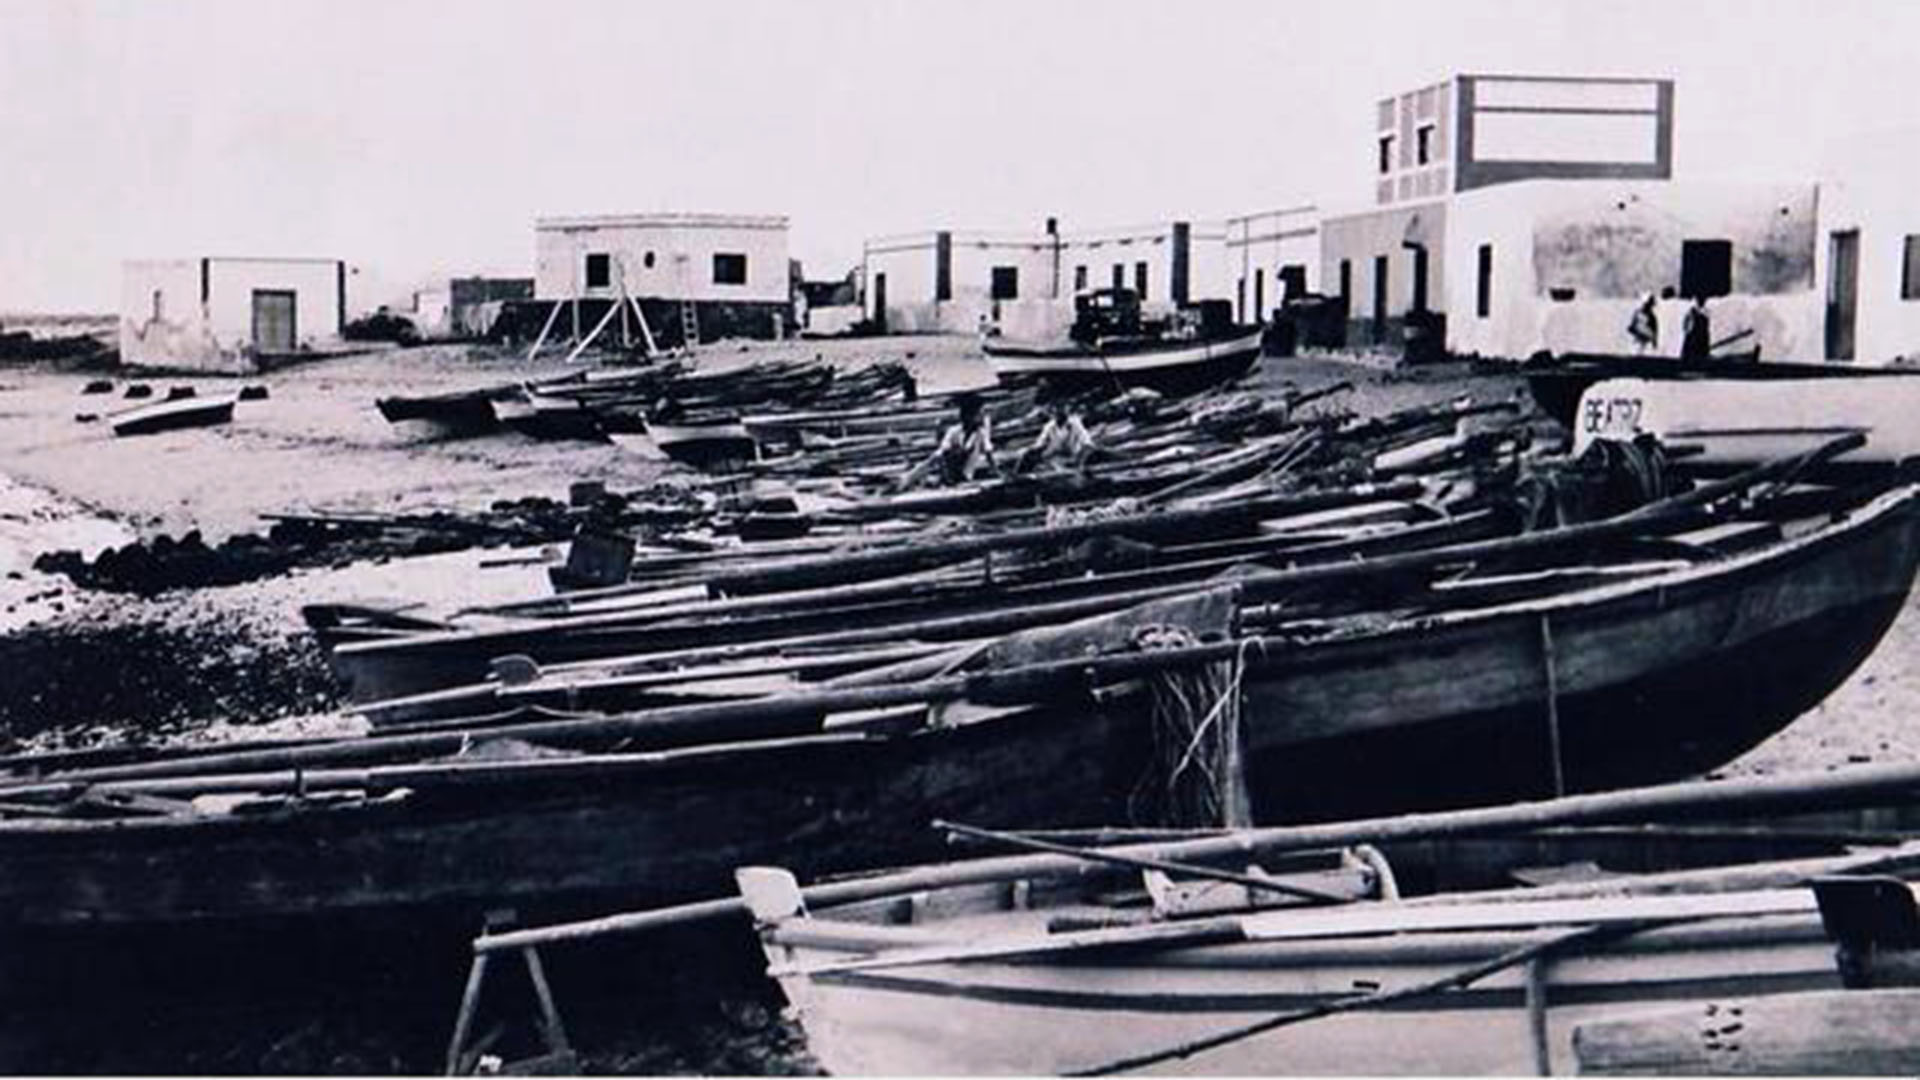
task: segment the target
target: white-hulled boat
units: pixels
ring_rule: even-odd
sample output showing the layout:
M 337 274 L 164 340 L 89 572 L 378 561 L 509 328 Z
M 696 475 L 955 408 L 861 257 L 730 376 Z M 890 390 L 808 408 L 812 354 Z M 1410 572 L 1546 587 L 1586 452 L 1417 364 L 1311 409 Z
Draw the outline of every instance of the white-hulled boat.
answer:
M 1260 356 L 1262 331 L 1255 329 L 1213 339 L 1105 338 L 1092 345 L 1020 343 L 989 339 L 982 347 L 996 375 L 1003 379 L 1036 377 L 1055 382 L 1147 387 L 1168 392 L 1189 392 L 1215 385 L 1243 375 Z
M 1583 452 L 1597 439 L 1627 440 L 1644 433 L 1668 445 L 1700 446 L 1694 464 L 1742 466 L 1801 452 L 1853 429 L 1867 432 L 1868 444 L 1847 456 L 1849 462 L 1894 463 L 1920 454 L 1920 375 L 1913 378 L 1721 379 L 1667 380 L 1617 377 L 1597 382 L 1582 394 L 1575 416 L 1575 453 Z
M 745 869 L 737 875 L 775 976 L 797 1013 L 811 1052 L 830 1073 L 846 1075 L 1074 1074 L 1148 1070 L 1216 1075 L 1485 1075 L 1571 1071 L 1574 1027 L 1646 1006 L 1841 987 L 1841 977 L 1812 890 L 1795 885 L 1803 865 L 1772 879 L 1758 866 L 1736 890 L 1673 891 L 1676 875 L 1403 900 L 1362 900 L 1329 907 L 1255 907 L 1245 885 L 1155 879 L 1156 871 L 1121 871 L 1063 879 L 1016 879 L 932 889 L 807 912 L 793 877 L 778 869 Z M 1338 892 L 1337 869 L 1279 875 L 1280 881 Z M 1295 1019 L 1236 1039 L 1223 1037 L 1289 1014 Z
M 108 419 L 116 436 L 147 434 L 176 429 L 222 424 L 230 421 L 240 394 L 236 392 L 206 397 L 188 396 L 157 401 L 113 414 Z

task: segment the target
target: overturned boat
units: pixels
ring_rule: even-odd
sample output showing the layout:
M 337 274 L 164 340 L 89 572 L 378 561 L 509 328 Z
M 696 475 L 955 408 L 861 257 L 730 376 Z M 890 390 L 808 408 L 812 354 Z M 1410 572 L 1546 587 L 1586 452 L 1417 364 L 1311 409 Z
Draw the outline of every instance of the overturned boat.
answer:
M 218 425 L 230 422 L 240 395 L 235 392 L 204 397 L 191 394 L 176 396 L 112 414 L 107 418 L 116 436 L 141 435 L 186 428 Z

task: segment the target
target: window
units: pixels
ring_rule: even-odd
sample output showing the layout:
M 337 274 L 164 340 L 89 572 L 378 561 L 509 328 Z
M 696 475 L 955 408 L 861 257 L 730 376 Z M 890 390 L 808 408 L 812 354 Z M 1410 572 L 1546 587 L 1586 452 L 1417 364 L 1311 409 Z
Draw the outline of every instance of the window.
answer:
M 1379 137 L 1378 150 L 1378 170 L 1380 174 L 1389 174 L 1392 170 L 1393 154 L 1395 138 L 1393 135 L 1384 135 Z
M 1680 290 L 1682 297 L 1689 299 L 1725 296 L 1731 292 L 1732 246 L 1729 240 L 1687 240 L 1682 243 L 1681 280 Z
M 1288 264 L 1279 268 L 1277 276 L 1282 292 L 1281 301 L 1300 298 L 1307 293 L 1307 283 L 1306 266 L 1299 264 Z
M 1011 266 L 996 266 L 991 269 L 990 298 L 995 301 L 1016 299 L 1018 295 L 1018 268 Z
M 1432 142 L 1434 128 L 1433 124 L 1423 124 L 1416 131 L 1416 163 L 1423 166 L 1429 164 L 1431 160 Z
M 644 253 L 643 260 L 643 264 L 644 268 L 650 269 L 655 266 L 656 257 L 654 251 L 649 250 Z
M 1074 292 L 1085 292 L 1088 287 L 1088 267 L 1084 264 L 1075 266 L 1074 275 Z
M 587 288 L 603 288 L 611 285 L 610 264 L 610 256 L 605 253 L 588 253 L 585 258 L 585 284 Z
M 1493 249 L 1491 244 L 1483 244 L 1478 247 L 1477 285 L 1476 292 L 1476 313 L 1478 318 L 1489 318 L 1491 309 L 1491 291 L 1493 260 Z
M 1904 301 L 1920 299 L 1920 235 L 1909 234 L 1904 239 L 1901 297 Z
M 1140 261 L 1135 264 L 1134 271 L 1135 290 L 1140 300 L 1145 301 L 1148 295 L 1148 275 L 1149 271 L 1148 262 Z
M 715 253 L 713 257 L 713 283 L 721 285 L 745 285 L 747 281 L 747 258 L 745 254 L 731 253 Z

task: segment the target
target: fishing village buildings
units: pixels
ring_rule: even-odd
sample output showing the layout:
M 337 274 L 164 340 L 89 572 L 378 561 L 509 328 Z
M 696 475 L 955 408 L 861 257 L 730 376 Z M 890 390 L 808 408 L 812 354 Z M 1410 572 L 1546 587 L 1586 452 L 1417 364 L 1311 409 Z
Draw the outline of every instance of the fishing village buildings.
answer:
M 871 239 L 864 246 L 862 270 L 867 286 L 864 312 L 871 325 L 891 333 L 977 333 L 984 320 L 992 321 L 1009 337 L 1041 337 L 1063 332 L 1073 318 L 1073 296 L 1102 288 L 1130 288 L 1147 304 L 1179 304 L 1227 297 L 1227 231 L 1178 219 L 1139 226 L 1062 232 L 1056 219 L 1049 219 L 1043 231 L 1032 233 L 939 230 Z
M 414 299 L 423 336 L 480 336 L 504 323 L 515 335 L 578 342 L 604 324 L 621 340 L 663 344 L 812 333 L 975 334 L 989 326 L 1010 339 L 1046 339 L 1064 335 L 1078 295 L 1105 288 L 1133 289 L 1148 308 L 1225 299 L 1239 322 L 1298 325 L 1307 344 L 1359 351 L 1522 360 L 1540 353 L 1621 353 L 1641 348 L 1625 332 L 1635 310 L 1650 299 L 1662 335 L 1646 352 L 1677 355 L 1687 306 L 1704 300 L 1718 345 L 1768 358 L 1877 364 L 1920 353 L 1920 210 L 1892 153 L 1857 155 L 1822 178 L 1728 181 L 1674 175 L 1676 87 L 1670 78 L 1460 73 L 1377 101 L 1353 141 L 1374 177 L 1348 204 L 1297 205 L 1208 221 L 1185 217 L 1120 228 L 1062 228 L 1056 218 L 1029 232 L 940 229 L 866 239 L 850 287 L 807 292 L 791 261 L 786 216 L 706 213 L 631 213 L 538 218 L 531 279 L 455 279 Z M 262 357 L 320 349 L 346 324 L 345 267 L 335 261 L 250 258 L 127 263 L 122 309 L 123 353 L 131 365 L 246 371 Z
M 337 344 L 346 321 L 348 265 L 338 259 L 239 257 L 200 257 L 124 262 L 119 335 L 122 362 L 133 367 L 246 374 L 273 360 Z
M 540 218 L 535 225 L 534 299 L 550 312 L 562 310 L 570 336 L 577 338 L 625 297 L 641 309 L 652 331 L 672 343 L 733 337 L 781 337 L 791 327 L 792 291 L 786 216 L 697 213 L 642 213 Z

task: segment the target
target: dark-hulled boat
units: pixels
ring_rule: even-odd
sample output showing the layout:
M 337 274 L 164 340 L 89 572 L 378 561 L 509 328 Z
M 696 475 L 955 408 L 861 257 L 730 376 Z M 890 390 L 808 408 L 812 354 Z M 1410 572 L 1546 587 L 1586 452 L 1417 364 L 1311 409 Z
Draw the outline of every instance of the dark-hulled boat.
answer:
M 1903 602 L 1919 558 L 1920 489 L 1902 486 L 1796 534 L 1717 558 L 1700 536 L 1671 536 L 1659 547 L 1682 564 L 1546 597 L 1359 624 L 1318 638 L 1301 630 L 1221 640 L 1223 595 L 1257 628 L 1256 603 L 1296 594 L 1304 576 L 1323 583 L 1351 571 L 1335 566 L 1258 576 L 1085 623 L 1043 627 L 973 658 L 986 666 L 895 682 L 868 676 L 815 690 L 603 716 L 531 714 L 326 743 L 47 773 L 0 784 L 7 804 L 80 798 L 93 816 L 57 813 L 0 820 L 0 926 L 157 922 L 428 907 L 477 911 L 500 903 L 610 905 L 720 892 L 738 864 L 800 861 L 803 874 L 850 869 L 930 854 L 927 822 L 944 816 L 993 824 L 1099 825 L 1125 821 L 1152 759 L 1154 713 L 1140 675 L 1199 656 L 1134 650 L 1138 627 L 1192 623 L 1211 663 L 1242 664 L 1246 782 L 1256 820 L 1302 819 L 1352 809 L 1469 802 L 1552 789 L 1546 734 L 1557 717 L 1567 790 L 1644 782 L 1712 766 L 1782 726 L 1839 682 L 1870 650 Z M 1406 555 L 1444 565 L 1446 554 Z
M 211 426 L 230 422 L 239 396 L 236 392 L 206 397 L 189 395 L 173 397 L 113 414 L 108 418 L 115 436 L 141 435 L 193 427 Z

